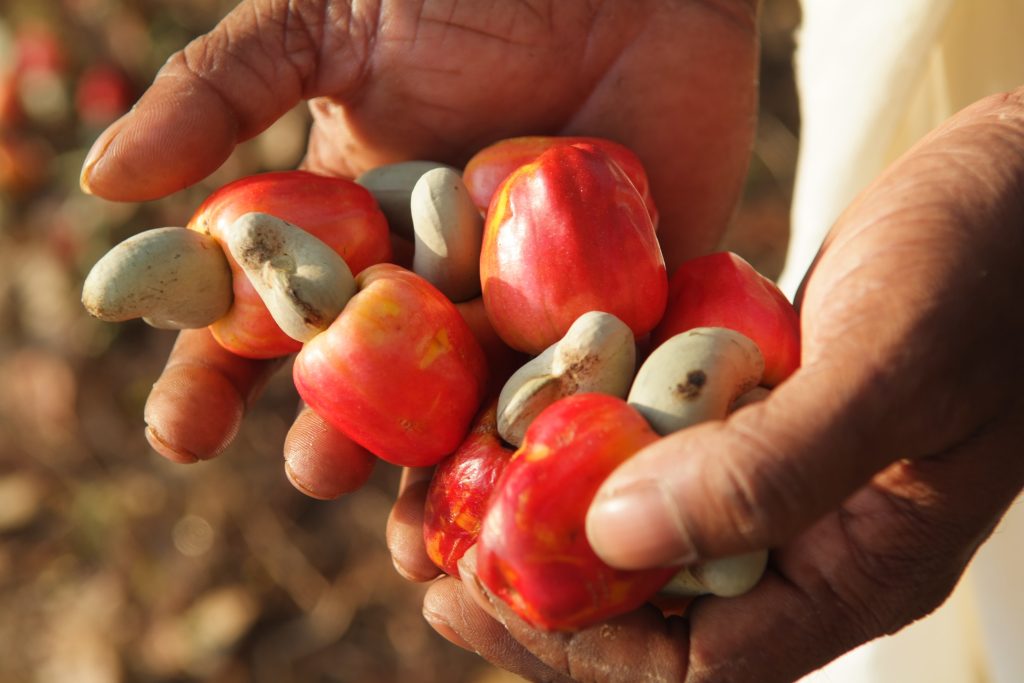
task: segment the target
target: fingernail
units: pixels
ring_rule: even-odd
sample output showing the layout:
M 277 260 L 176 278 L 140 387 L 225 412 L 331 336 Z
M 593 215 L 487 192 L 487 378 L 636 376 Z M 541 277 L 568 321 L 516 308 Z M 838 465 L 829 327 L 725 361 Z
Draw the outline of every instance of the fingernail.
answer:
M 461 581 L 476 604 L 489 614 L 494 619 L 501 621 L 501 617 L 497 613 L 489 597 L 485 588 L 477 576 L 476 567 L 476 547 L 472 546 L 457 563 Z
M 675 500 L 662 481 L 642 479 L 598 496 L 591 506 L 586 519 L 587 536 L 595 552 L 608 564 L 621 569 L 637 569 L 693 563 L 699 559 Z
M 284 465 L 286 477 L 293 487 L 301 493 L 311 498 L 319 500 L 333 500 L 339 496 L 329 496 L 316 491 L 311 487 L 302 482 L 286 459 Z
M 411 583 L 420 583 L 424 581 L 424 578 L 408 569 L 403 565 L 400 562 L 396 557 L 392 556 L 392 565 L 396 572 L 405 580 Z
M 130 114 L 130 112 L 111 124 L 94 142 L 86 156 L 80 175 L 80 186 L 83 192 L 92 194 L 91 182 L 97 168 L 102 162 L 108 150 L 117 138 L 124 125 L 125 120 Z
M 471 645 L 456 632 L 444 618 L 432 612 L 424 610 L 423 615 L 428 624 L 440 635 L 450 642 L 459 647 L 472 652 L 476 652 L 475 648 Z
M 172 447 L 153 427 L 147 425 L 145 432 L 146 438 L 151 447 L 161 455 L 171 461 L 182 464 L 192 464 L 198 462 L 199 458 L 190 452 Z

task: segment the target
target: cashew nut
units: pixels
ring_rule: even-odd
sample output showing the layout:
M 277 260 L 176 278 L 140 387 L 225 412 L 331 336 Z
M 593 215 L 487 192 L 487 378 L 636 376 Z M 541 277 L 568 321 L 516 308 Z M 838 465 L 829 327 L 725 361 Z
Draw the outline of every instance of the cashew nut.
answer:
M 763 386 L 757 386 L 739 396 L 730 406 L 728 412 L 730 414 L 748 405 L 751 405 L 767 398 L 770 394 L 771 390 Z
M 768 554 L 764 549 L 738 555 L 711 560 L 682 568 L 661 590 L 672 595 L 693 596 L 711 594 L 722 597 L 735 597 L 747 592 L 757 584 L 764 572 L 767 562 Z
M 756 344 L 744 335 L 725 328 L 697 328 L 670 338 L 655 349 L 641 367 L 626 400 L 643 414 L 658 433 L 665 435 L 704 421 L 724 418 L 731 411 L 761 399 L 767 394 L 758 387 L 764 368 L 764 359 Z M 678 595 L 712 594 L 724 597 L 734 597 L 751 589 L 760 580 L 767 562 L 767 550 L 758 551 L 711 560 L 683 568 L 662 591 Z
M 655 349 L 641 366 L 626 400 L 641 412 L 659 434 L 665 435 L 704 421 L 724 418 L 731 404 L 741 395 L 757 386 L 764 369 L 764 358 L 755 343 L 740 333 L 724 328 L 696 328 L 670 338 Z
M 505 384 L 499 396 L 497 421 L 499 434 L 509 443 L 519 446 L 530 423 L 544 408 L 559 399 L 575 393 L 596 392 L 625 397 L 635 368 L 636 356 L 634 337 L 629 327 L 617 317 L 608 313 L 593 311 L 581 315 L 570 327 L 564 336 L 514 373 Z
M 231 273 L 226 256 L 213 237 L 177 226 L 149 230 L 133 236 L 115 246 L 94 265 L 83 283 L 82 303 L 90 314 L 104 321 L 118 322 L 141 317 L 150 325 L 163 329 L 181 329 L 205 327 L 225 315 L 232 303 Z
M 365 172 L 356 178 L 355 182 L 369 190 L 376 200 L 387 220 L 391 231 L 406 239 L 413 240 L 413 224 L 410 206 L 410 198 L 415 184 L 424 173 L 436 168 L 453 168 L 439 162 L 417 160 L 394 163 L 378 167 Z
M 244 271 L 279 327 L 292 338 L 304 343 L 329 327 L 355 292 L 356 286 L 351 272 L 341 256 L 316 237 L 296 226 L 269 214 L 252 212 L 242 215 L 227 229 L 226 240 L 229 252 Z
M 479 295 L 481 291 L 479 267 L 483 228 L 483 220 L 457 171 L 446 166 L 427 171 L 419 178 L 411 192 L 410 203 L 415 242 L 413 270 L 433 284 L 453 302 L 466 301 Z

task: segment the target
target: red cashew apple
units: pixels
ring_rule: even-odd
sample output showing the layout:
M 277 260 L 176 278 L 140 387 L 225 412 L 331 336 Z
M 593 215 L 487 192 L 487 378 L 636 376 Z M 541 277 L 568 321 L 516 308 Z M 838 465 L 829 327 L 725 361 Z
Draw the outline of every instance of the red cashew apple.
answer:
M 484 305 L 497 333 L 510 347 L 536 355 L 560 339 L 579 316 L 590 311 L 602 311 L 619 317 L 639 338 L 651 330 L 662 316 L 667 295 L 667 277 L 661 249 L 643 198 L 619 166 L 606 153 L 575 146 L 555 146 L 516 170 L 500 185 L 487 214 L 480 264 Z
M 393 264 L 379 264 L 366 269 L 356 277 L 357 291 L 328 328 L 308 341 L 297 355 L 293 369 L 294 384 L 303 400 L 319 415 L 380 458 L 401 466 L 429 466 L 457 449 L 481 403 L 487 379 L 487 368 L 483 350 L 453 304 L 424 278 Z
M 670 278 L 668 301 L 664 316 L 652 334 L 652 346 L 656 347 L 675 335 L 699 327 L 724 327 L 740 332 L 755 342 L 764 357 L 765 367 L 762 384 L 769 387 L 777 385 L 796 370 L 800 362 L 800 333 L 799 316 L 791 303 L 772 281 L 762 275 L 738 255 L 728 252 L 719 252 L 692 259 L 681 264 Z
M 576 394 L 560 400 L 541 412 L 526 432 L 525 441 L 510 461 L 493 495 L 477 545 L 477 572 L 483 585 L 534 626 L 548 630 L 575 630 L 636 608 L 654 596 L 676 571 L 672 568 L 626 571 L 612 568 L 599 559 L 586 540 L 585 514 L 600 484 L 619 465 L 658 437 L 641 414 L 621 399 L 603 394 Z
M 467 437 L 455 452 L 441 461 L 435 469 L 427 494 L 424 512 L 424 538 L 428 556 L 441 569 L 451 576 L 459 576 L 458 561 L 477 540 L 484 515 L 495 487 L 514 451 L 501 440 L 497 430 L 497 401 L 493 400 L 482 409 Z
M 472 199 L 482 213 L 486 212 L 495 193 L 502 182 L 514 171 L 521 166 L 534 161 L 543 153 L 556 146 L 572 145 L 589 149 L 596 149 L 608 155 L 624 172 L 643 198 L 655 229 L 658 224 L 658 213 L 652 197 L 646 171 L 638 157 L 628 148 L 618 143 L 606 139 L 591 137 L 525 136 L 501 140 L 477 152 L 466 165 L 463 174 L 463 179 Z
M 204 201 L 189 221 L 188 228 L 213 236 L 224 248 L 232 273 L 233 302 L 226 315 L 209 326 L 219 344 L 238 355 L 255 358 L 279 357 L 298 351 L 301 345 L 280 330 L 246 276 L 227 248 L 227 231 L 242 214 L 253 212 L 270 214 L 304 229 L 321 240 L 342 256 L 352 273 L 356 274 L 372 264 L 388 261 L 392 254 L 387 222 L 370 193 L 352 181 L 300 171 L 284 171 L 259 174 L 235 181 L 217 190 Z

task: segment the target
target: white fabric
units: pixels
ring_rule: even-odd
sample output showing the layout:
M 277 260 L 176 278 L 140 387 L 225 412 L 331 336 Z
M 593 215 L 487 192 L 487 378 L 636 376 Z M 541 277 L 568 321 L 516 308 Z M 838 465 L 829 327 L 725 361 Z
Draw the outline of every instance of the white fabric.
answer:
M 958 110 L 988 94 L 1005 91 L 1024 84 L 1024 0 L 803 0 L 803 20 L 798 42 L 796 69 L 801 101 L 801 147 L 792 212 L 792 238 L 780 286 L 792 297 L 830 226 L 852 199 L 887 165 L 924 134 Z M 871 642 L 805 678 L 802 683 L 1023 683 L 1024 674 L 1024 500 L 1022 496 L 978 554 L 951 599 L 935 613 L 894 635 Z

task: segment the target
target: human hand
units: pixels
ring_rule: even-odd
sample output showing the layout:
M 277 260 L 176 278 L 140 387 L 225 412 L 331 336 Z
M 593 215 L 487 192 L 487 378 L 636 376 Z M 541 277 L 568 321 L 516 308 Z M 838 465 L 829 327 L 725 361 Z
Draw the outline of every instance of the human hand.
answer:
M 759 548 L 773 549 L 769 570 L 757 588 L 739 598 L 700 597 L 684 618 L 663 618 L 651 607 L 573 634 L 545 633 L 530 628 L 474 583 L 471 555 L 461 567 L 462 583 L 448 577 L 431 585 L 424 606 L 425 616 L 444 636 L 531 680 L 792 681 L 871 638 L 895 631 L 934 609 L 948 596 L 974 552 L 1024 486 L 1024 459 L 1018 454 L 1024 433 L 1024 407 L 1018 386 L 1024 377 L 1024 316 L 1018 298 L 1024 287 L 1024 201 L 1024 90 L 989 98 L 955 116 L 891 167 L 839 219 L 807 277 L 800 300 L 804 365 L 766 400 L 737 412 L 727 421 L 697 426 L 660 440 L 625 463 L 603 486 L 588 514 L 588 539 L 606 562 L 626 569 L 719 557 Z
M 289 3 L 275 0 L 246 0 L 210 32 L 171 57 L 133 110 L 101 135 L 84 163 L 82 187 L 107 199 L 139 201 L 160 197 L 192 184 L 216 169 L 238 142 L 254 136 L 304 98 L 309 100 L 314 122 L 303 167 L 314 172 L 350 177 L 382 163 L 419 157 L 461 165 L 476 150 L 500 138 L 522 134 L 575 134 L 608 137 L 633 149 L 645 163 L 661 216 L 661 236 L 669 265 L 715 246 L 740 191 L 749 155 L 756 104 L 756 3 L 751 0 L 623 0 L 492 3 L 452 0 Z M 183 332 L 167 369 L 154 388 L 145 411 L 152 446 L 173 460 L 192 461 L 214 457 L 232 440 L 248 403 L 277 365 L 236 358 L 213 349 L 205 331 Z M 359 467 L 366 457 L 309 410 L 303 410 L 289 434 L 285 458 L 306 477 L 298 485 L 313 496 L 333 497 L 347 478 L 338 468 Z M 198 410 L 207 417 L 202 432 L 197 434 L 185 414 Z

